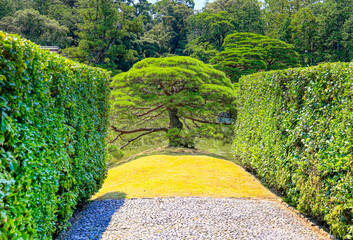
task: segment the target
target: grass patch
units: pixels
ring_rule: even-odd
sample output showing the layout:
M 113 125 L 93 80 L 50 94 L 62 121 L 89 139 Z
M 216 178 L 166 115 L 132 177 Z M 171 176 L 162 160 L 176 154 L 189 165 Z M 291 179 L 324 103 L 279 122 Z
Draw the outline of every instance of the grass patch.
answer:
M 154 155 L 169 155 L 173 156 L 188 155 L 203 155 L 226 160 L 230 160 L 230 159 L 222 155 L 218 155 L 218 154 L 200 149 L 195 148 L 193 149 L 180 147 L 176 147 L 162 146 L 163 147 L 159 147 L 153 148 L 137 153 L 114 163 L 111 163 L 109 166 L 110 169 L 140 158 L 149 156 Z
M 103 186 L 97 194 L 91 200 L 115 199 L 123 197 L 130 198 L 174 197 L 180 196 L 181 197 L 195 196 L 204 197 L 225 197 L 248 198 L 276 198 L 271 192 L 261 185 L 261 183 L 250 174 L 240 167 L 230 161 L 203 155 L 181 155 L 176 155 L 155 155 L 144 157 L 122 164 L 110 169 L 106 180 Z
M 210 139 L 206 139 L 200 138 L 196 145 L 196 149 L 200 149 L 216 155 L 222 158 L 229 160 L 235 161 L 233 152 L 232 151 L 232 144 L 230 143 L 226 143 L 220 140 L 209 138 Z
M 186 148 L 173 148 L 167 147 L 169 141 L 159 136 L 158 141 L 149 141 L 145 139 L 141 139 L 138 143 L 131 144 L 131 145 L 123 149 L 123 154 L 121 157 L 117 158 L 110 155 L 107 162 L 108 167 L 111 168 L 128 162 L 143 156 L 178 153 L 183 154 L 187 154 Z M 230 143 L 224 143 L 223 141 L 214 139 L 198 139 L 194 150 L 191 154 L 196 154 L 212 156 L 218 158 L 230 160 L 237 162 L 234 158 L 232 151 L 232 147 Z

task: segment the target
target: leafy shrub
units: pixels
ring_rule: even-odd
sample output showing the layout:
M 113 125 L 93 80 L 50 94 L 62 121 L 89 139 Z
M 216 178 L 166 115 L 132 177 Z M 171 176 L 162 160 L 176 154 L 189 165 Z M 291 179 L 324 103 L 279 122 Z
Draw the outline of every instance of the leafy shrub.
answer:
M 107 148 L 110 155 L 118 160 L 122 159 L 124 155 L 124 152 L 121 150 L 115 145 L 109 145 L 108 148 Z
M 38 46 L 15 35 L 7 35 L 0 31 L 0 106 L 1 110 L 0 133 L 0 239 L 49 239 L 66 226 L 75 206 L 89 199 L 91 195 L 98 191 L 106 175 L 105 154 L 105 137 L 107 128 L 109 83 L 109 73 L 103 70 L 72 62 L 55 54 L 40 50 Z
M 169 130 L 166 135 L 169 139 L 169 146 L 172 147 L 179 147 L 181 146 L 187 148 L 194 148 L 196 143 L 195 135 L 195 131 L 194 129 L 190 130 L 186 130 L 182 131 L 180 129 L 176 128 L 173 128 Z
M 309 68 L 302 68 L 260 73 L 241 78 L 239 85 L 238 108 L 238 118 L 235 128 L 234 153 L 247 168 L 254 171 L 271 185 L 282 191 L 292 203 L 297 205 L 298 209 L 327 222 L 333 234 L 340 238 L 353 239 L 353 103 L 353 65 L 346 63 L 331 63 Z

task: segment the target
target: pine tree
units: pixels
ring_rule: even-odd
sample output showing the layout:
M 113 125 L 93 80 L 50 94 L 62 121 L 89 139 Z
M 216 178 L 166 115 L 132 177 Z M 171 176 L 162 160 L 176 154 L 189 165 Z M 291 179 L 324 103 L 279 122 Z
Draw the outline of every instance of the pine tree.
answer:
M 131 134 L 133 135 L 126 143 L 123 147 L 135 140 L 146 135 L 158 132 L 165 132 L 168 137 L 171 146 L 176 146 L 193 147 L 193 140 L 185 137 L 184 130 L 203 129 L 204 125 L 220 125 L 217 121 L 218 115 L 222 112 L 234 112 L 234 102 L 235 93 L 232 84 L 223 72 L 216 70 L 210 65 L 189 57 L 178 57 L 156 58 L 147 58 L 135 64 L 128 72 L 117 75 L 112 82 L 112 116 L 119 116 L 113 119 L 112 129 L 117 133 L 116 139 L 120 138 L 124 139 L 124 135 Z

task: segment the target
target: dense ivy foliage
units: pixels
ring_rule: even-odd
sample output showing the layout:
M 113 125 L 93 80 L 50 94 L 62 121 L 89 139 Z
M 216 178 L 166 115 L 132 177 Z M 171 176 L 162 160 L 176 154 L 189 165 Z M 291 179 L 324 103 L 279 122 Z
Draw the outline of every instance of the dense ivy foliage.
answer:
M 271 185 L 282 191 L 302 212 L 309 213 L 328 223 L 332 232 L 340 238 L 353 239 L 353 233 L 353 133 L 353 71 L 352 64 L 344 63 L 322 64 L 315 67 L 284 70 L 260 73 L 240 78 L 238 102 L 238 118 L 235 128 L 234 150 L 236 155 L 248 169 L 255 171 Z
M 99 189 L 106 175 L 105 154 L 105 139 L 107 127 L 108 110 L 109 82 L 110 74 L 106 71 L 75 63 L 57 55 L 42 50 L 36 45 L 15 35 L 6 35 L 0 31 L 0 106 L 1 110 L 0 145 L 0 239 L 49 239 L 65 226 L 71 216 L 76 205 L 85 201 Z

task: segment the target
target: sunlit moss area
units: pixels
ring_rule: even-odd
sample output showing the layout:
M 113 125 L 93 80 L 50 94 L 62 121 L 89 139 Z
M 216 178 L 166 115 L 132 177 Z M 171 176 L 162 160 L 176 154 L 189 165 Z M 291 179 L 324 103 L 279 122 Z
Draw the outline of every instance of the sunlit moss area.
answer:
M 142 198 L 165 197 L 185 197 L 189 196 L 210 197 L 261 198 L 273 198 L 277 197 L 259 183 L 260 182 L 242 168 L 229 161 L 207 156 L 195 155 L 183 155 L 179 156 L 163 155 L 152 155 L 154 156 L 143 157 L 118 166 L 110 169 L 106 180 L 103 186 L 97 194 L 91 200 L 98 200 L 122 198 Z
M 113 144 L 109 144 L 108 151 L 108 158 L 107 163 L 110 168 L 120 165 L 137 158 L 152 155 L 171 155 L 181 154 L 186 155 L 190 154 L 195 155 L 207 155 L 212 156 L 218 158 L 230 160 L 237 162 L 237 159 L 234 159 L 232 151 L 231 143 L 225 142 L 221 140 L 217 139 L 207 138 L 203 138 L 197 139 L 196 144 L 194 149 L 178 148 L 173 148 L 168 146 L 168 139 L 158 136 L 153 138 L 143 138 L 139 139 L 131 145 L 125 148 L 121 151 L 118 150 L 118 146 Z

